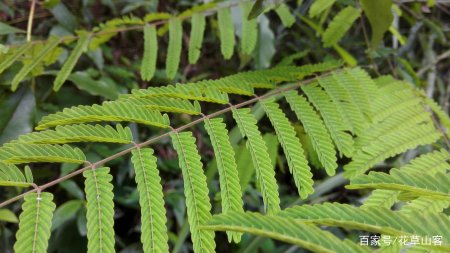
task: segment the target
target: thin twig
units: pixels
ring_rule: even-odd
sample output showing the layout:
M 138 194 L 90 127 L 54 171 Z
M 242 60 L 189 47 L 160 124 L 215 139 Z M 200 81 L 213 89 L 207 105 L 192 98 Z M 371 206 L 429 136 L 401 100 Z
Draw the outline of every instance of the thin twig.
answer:
M 36 0 L 31 0 L 31 4 L 30 11 L 28 19 L 27 32 L 27 42 L 31 42 L 31 38 L 33 22 L 33 18 L 35 10 Z

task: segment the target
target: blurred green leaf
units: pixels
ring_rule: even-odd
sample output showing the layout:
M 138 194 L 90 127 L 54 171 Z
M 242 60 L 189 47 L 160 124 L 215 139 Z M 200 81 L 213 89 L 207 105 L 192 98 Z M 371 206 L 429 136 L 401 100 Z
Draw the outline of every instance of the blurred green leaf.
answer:
M 372 29 L 371 48 L 374 49 L 379 45 L 383 38 L 384 33 L 388 30 L 391 25 L 393 20 L 393 16 L 391 10 L 392 0 L 379 0 L 375 1 L 371 0 L 361 0 L 360 2 L 365 14 L 369 20 Z
M 0 102 L 0 145 L 14 139 L 16 139 L 19 135 L 31 132 L 33 128 L 34 119 L 36 103 L 34 95 L 30 87 L 23 86 L 16 92 L 9 96 L 4 100 Z
M 0 22 L 0 35 L 4 35 L 16 33 L 25 33 L 25 31 L 20 29 L 18 29 L 2 22 Z
M 84 90 L 93 95 L 103 96 L 104 97 L 112 100 L 117 98 L 119 93 L 114 83 L 103 80 L 96 80 L 92 79 L 88 73 L 79 71 L 80 72 L 75 72 L 70 75 L 67 79 L 73 82 L 79 89 Z
M 0 221 L 3 221 L 13 223 L 18 223 L 18 218 L 13 212 L 8 209 L 0 209 Z
M 69 220 L 73 218 L 82 205 L 84 201 L 80 200 L 70 200 L 59 206 L 54 213 L 52 224 L 52 231 L 53 231 L 58 228 L 64 223 Z
M 254 52 L 255 56 L 256 66 L 259 69 L 267 68 L 271 65 L 271 61 L 275 53 L 275 42 L 274 35 L 271 29 L 269 19 L 264 15 L 260 15 L 259 26 L 259 36 L 256 49 Z

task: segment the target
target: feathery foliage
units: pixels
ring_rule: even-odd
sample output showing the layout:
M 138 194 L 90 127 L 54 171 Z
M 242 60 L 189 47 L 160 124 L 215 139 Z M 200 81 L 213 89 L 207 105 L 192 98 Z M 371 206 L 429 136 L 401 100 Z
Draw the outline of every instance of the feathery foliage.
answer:
M 65 109 L 61 112 L 43 117 L 36 128 L 36 129 L 41 130 L 51 127 L 62 125 L 100 121 L 126 121 L 166 128 L 169 124 L 169 120 L 167 115 L 162 115 L 159 111 L 150 110 L 124 102 L 106 102 L 101 105 L 85 106 L 78 106 Z
M 115 252 L 114 247 L 115 241 L 114 234 L 114 217 L 113 186 L 111 183 L 112 177 L 109 173 L 110 169 L 107 167 L 103 167 L 99 168 L 94 168 L 83 172 L 83 176 L 86 178 L 85 183 L 85 189 L 87 204 L 86 203 L 87 212 L 86 216 L 87 220 L 87 229 L 88 247 L 87 252 L 91 253 L 96 252 L 106 253 L 109 252 Z
M 232 57 L 234 50 L 235 43 L 234 28 L 233 22 L 230 9 L 226 8 L 222 8 L 218 10 L 218 23 L 220 38 L 221 52 L 223 56 L 225 59 L 229 59 Z
M 285 96 L 292 109 L 296 114 L 299 120 L 302 122 L 306 132 L 311 139 L 313 147 L 317 154 L 321 163 L 329 175 L 333 175 L 337 166 L 336 157 L 336 153 L 332 142 L 327 130 L 324 125 L 323 121 L 319 117 L 306 99 L 302 95 L 298 95 L 295 91 L 285 92 Z
M 266 70 L 251 71 L 211 80 L 133 90 L 131 94 L 120 95 L 117 101 L 104 102 L 100 105 L 72 107 L 43 117 L 37 129 L 56 128 L 23 135 L 0 148 L 0 185 L 25 187 L 31 185 L 33 176 L 27 167 L 24 175 L 18 167 L 9 164 L 36 162 L 85 163 L 87 159 L 79 149 L 65 144 L 75 142 L 101 142 L 127 144 L 134 143 L 131 127 L 124 127 L 116 122 L 124 121 L 168 129 L 182 172 L 189 225 L 193 247 L 196 252 L 211 252 L 215 250 L 214 230 L 226 231 L 229 241 L 239 242 L 243 233 L 253 233 L 296 244 L 306 249 L 328 252 L 364 252 L 368 250 L 347 240 L 343 241 L 314 225 L 332 225 L 391 235 L 446 232 L 438 225 L 447 222 L 440 213 L 450 205 L 449 190 L 450 180 L 447 174 L 449 154 L 444 150 L 435 151 L 419 157 L 400 169 L 392 169 L 389 174 L 382 172 L 372 172 L 367 175 L 356 176 L 386 158 L 402 152 L 418 143 L 431 144 L 443 136 L 433 124 L 430 112 L 426 110 L 423 94 L 402 82 L 386 77 L 373 80 L 361 68 L 343 69 L 316 78 L 308 84 L 301 85 L 302 95 L 295 90 L 299 84 L 288 84 L 279 88 L 277 86 L 300 80 L 315 73 L 332 70 L 340 66 L 336 61 L 299 67 L 288 65 Z M 252 96 L 257 88 L 274 89 L 275 93 L 266 95 L 262 99 L 252 98 L 253 102 L 259 101 L 261 115 L 265 112 L 283 149 L 287 164 L 301 198 L 306 198 L 314 192 L 311 167 L 324 167 L 327 174 L 333 175 L 337 168 L 337 151 L 352 160 L 345 166 L 346 174 L 352 172 L 355 176 L 346 187 L 352 189 L 369 188 L 376 189 L 361 208 L 336 205 L 320 207 L 299 206 L 281 212 L 276 174 L 269 151 L 274 149 L 263 138 L 258 123 L 250 109 L 232 105 L 218 114 L 230 110 L 242 137 L 246 138 L 246 148 L 256 175 L 256 185 L 260 190 L 266 216 L 243 212 L 243 193 L 234 145 L 223 119 L 202 115 L 201 103 L 228 103 L 229 95 Z M 136 146 L 131 150 L 141 214 L 141 240 L 145 252 L 164 252 L 168 250 L 169 238 L 162 185 L 153 150 Z M 84 172 L 86 180 L 88 252 L 109 252 L 114 250 L 114 208 L 111 177 L 108 167 L 98 168 L 95 164 Z M 195 124 L 203 121 L 214 151 L 221 192 L 222 214 L 213 217 L 206 177 L 192 132 L 181 132 L 170 126 L 169 117 L 165 112 L 204 116 L 198 120 L 191 120 Z M 297 121 L 291 123 L 275 97 L 278 92 L 285 98 L 307 135 L 296 134 Z M 431 214 L 409 226 L 402 222 L 388 225 L 395 217 L 403 221 L 419 212 Z M 394 212 L 387 209 L 399 202 L 404 202 L 404 208 Z M 115 126 L 86 124 L 110 120 Z M 425 222 L 432 224 L 419 230 L 418 226 Z M 422 168 L 429 168 L 426 173 L 421 173 Z M 346 215 L 336 216 L 343 210 Z M 412 140 L 412 145 L 403 141 Z
M 181 133 L 175 132 L 171 134 L 172 143 L 177 152 L 179 160 L 179 164 L 183 172 L 184 185 L 185 189 L 186 203 L 188 217 L 194 250 L 196 252 L 211 252 L 215 250 L 214 233 L 210 231 L 201 230 L 200 226 L 205 224 L 211 217 L 211 205 L 209 199 L 205 175 L 203 173 L 202 166 L 195 142 L 195 139 L 190 132 L 183 132 Z
M 260 186 L 263 199 L 265 212 L 271 215 L 276 214 L 280 209 L 280 202 L 278 190 L 278 186 L 275 179 L 275 172 L 271 165 L 270 157 L 269 156 L 266 145 L 256 124 L 256 120 L 250 112 L 250 109 L 246 108 L 242 109 L 234 109 L 232 112 L 242 136 L 247 138 L 247 148 L 250 152 L 252 157 L 253 163 L 255 167 L 257 179 Z
M 299 140 L 296 135 L 295 130 L 278 105 L 272 98 L 267 100 L 262 100 L 261 102 L 265 111 L 273 125 L 279 141 L 285 153 L 288 165 L 293 177 L 301 198 L 305 198 L 314 191 L 312 185 L 313 185 L 312 174 L 308 165 L 308 163 L 304 155 L 304 151 Z
M 352 152 L 353 141 L 352 136 L 348 133 L 350 129 L 346 122 L 340 113 L 335 105 L 332 101 L 331 96 L 324 91 L 316 82 L 312 84 L 307 86 L 302 86 L 302 89 L 305 93 L 309 100 L 315 107 L 320 113 L 333 141 L 340 152 L 344 154 L 351 154 Z M 327 170 L 330 175 L 335 173 Z
M 348 240 L 342 241 L 328 232 L 322 230 L 314 226 L 289 218 L 273 216 L 266 216 L 256 213 L 243 213 L 233 212 L 228 214 L 215 215 L 204 228 L 209 230 L 224 231 L 233 231 L 250 233 L 268 237 L 294 244 L 314 252 L 370 252 L 369 249 L 355 244 Z
M 217 118 L 215 119 L 205 119 L 205 127 L 211 140 L 212 145 L 215 153 L 219 175 L 221 189 L 222 207 L 222 212 L 227 213 L 230 211 L 243 211 L 243 205 L 241 188 L 239 184 L 239 180 L 234 150 L 228 138 L 228 132 L 222 119 Z M 239 233 L 227 233 L 230 243 L 232 239 L 236 243 L 240 242 L 241 236 Z
M 141 65 L 141 71 L 140 73 L 143 80 L 147 81 L 151 80 L 153 76 L 156 69 L 157 55 L 158 48 L 157 33 L 155 26 L 148 25 L 144 27 L 144 53 Z
M 30 43 L 25 43 L 19 47 L 11 53 L 7 53 L 9 54 L 4 58 L 3 58 L 1 63 L 0 61 L 0 74 L 5 70 L 8 68 L 16 61 L 26 52 L 31 48 L 32 44 Z
M 109 125 L 104 126 L 100 125 L 78 125 L 56 126 L 55 130 L 49 130 L 22 135 L 18 138 L 17 142 L 21 143 L 40 144 L 61 144 L 75 142 L 98 142 L 121 143 L 126 144 L 131 143 L 133 139 L 131 131 L 129 127 L 123 127 L 119 124 L 117 124 L 115 129 Z
M 74 148 L 68 145 L 61 145 L 39 144 L 17 143 L 8 143 L 0 148 L 0 159 L 5 163 L 14 164 L 18 164 L 34 162 L 73 163 L 80 164 L 84 163 L 86 159 L 82 151 L 78 148 Z
M 22 252 L 43 253 L 47 252 L 48 240 L 49 241 L 52 222 L 53 212 L 56 206 L 53 202 L 53 194 L 46 192 L 42 192 L 38 193 L 30 193 L 24 197 L 24 202 L 22 205 L 22 212 L 19 218 L 19 229 L 16 235 L 16 241 L 14 245 L 14 252 Z
M 204 14 L 200 12 L 197 12 L 192 16 L 191 29 L 189 44 L 188 58 L 190 64 L 195 64 L 198 60 L 200 56 L 203 40 L 205 27 L 205 23 L 206 23 Z
M 438 172 L 433 175 L 425 175 L 410 173 L 402 173 L 401 170 L 396 169 L 392 169 L 389 174 L 381 172 L 371 172 L 367 175 L 361 175 L 351 180 L 351 184 L 346 186 L 349 189 L 374 188 L 378 189 L 399 190 L 407 193 L 411 196 L 417 197 L 420 196 L 427 196 L 434 199 L 450 201 L 450 177 L 447 173 Z
M 426 236 L 439 234 L 445 237 L 450 235 L 446 227 L 450 226 L 450 220 L 445 214 L 414 213 L 410 216 L 400 212 L 391 211 L 389 208 L 373 207 L 362 209 L 345 204 L 331 203 L 325 203 L 318 205 L 305 205 L 289 208 L 279 213 L 279 216 L 299 220 L 303 222 L 329 226 L 338 226 L 350 229 L 356 229 L 368 231 L 375 233 L 380 233 L 399 236 L 409 234 L 413 235 Z M 422 224 L 427 224 L 426 228 Z M 450 248 L 448 244 L 445 248 Z
M 168 239 L 166 223 L 167 222 L 160 176 L 156 164 L 157 159 L 153 154 L 153 150 L 149 148 L 137 149 L 132 151 L 132 155 L 131 160 L 133 164 L 136 175 L 135 178 L 140 195 L 139 200 L 142 212 L 141 223 L 141 241 L 144 246 L 144 252 L 168 252 Z
M 174 78 L 177 72 L 179 65 L 181 56 L 182 38 L 183 29 L 181 20 L 177 18 L 172 18 L 169 23 L 169 42 L 167 51 L 166 64 L 166 72 L 167 78 L 172 79 Z
M 33 69 L 35 67 L 44 60 L 44 58 L 50 54 L 50 52 L 56 48 L 60 42 L 60 40 L 56 38 L 51 38 L 34 59 L 29 64 L 25 64 L 20 70 L 14 77 L 14 78 L 11 82 L 11 89 L 14 91 L 18 88 L 19 84 Z
M 336 1 L 337 0 L 318 0 L 314 2 L 309 9 L 309 15 L 310 17 L 314 17 L 319 15 L 327 9 L 331 7 Z
M 360 15 L 360 11 L 351 6 L 348 6 L 340 11 L 333 19 L 328 26 L 324 33 L 323 32 L 322 41 L 325 47 L 329 47 L 335 44 L 340 41 L 340 40 L 344 35 L 350 28 L 354 22 Z
M 82 34 L 79 39 L 77 43 L 67 60 L 58 73 L 53 84 L 53 89 L 54 91 L 58 91 L 60 89 L 64 82 L 68 77 L 75 66 L 78 60 L 81 56 L 83 52 L 87 49 L 89 42 L 90 38 L 90 34 Z
M 240 3 L 240 5 L 242 13 L 242 22 L 241 45 L 241 49 L 244 54 L 251 55 L 251 54 L 254 50 L 256 46 L 258 34 L 257 20 L 255 19 L 248 19 L 249 14 L 251 10 L 252 5 L 251 2 Z
M 0 186 L 8 186 L 25 187 L 29 187 L 33 181 L 30 182 L 29 183 L 23 174 L 18 167 L 13 164 L 6 164 L 2 162 L 0 162 Z

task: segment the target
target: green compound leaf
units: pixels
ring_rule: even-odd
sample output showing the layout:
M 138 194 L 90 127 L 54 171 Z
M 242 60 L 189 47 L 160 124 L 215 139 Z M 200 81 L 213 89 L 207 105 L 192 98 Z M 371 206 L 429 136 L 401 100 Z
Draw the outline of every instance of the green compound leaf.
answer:
M 150 81 L 153 77 L 156 68 L 158 48 L 157 34 L 155 26 L 144 26 L 144 53 L 142 61 L 140 70 L 141 78 L 145 81 Z
M 322 38 L 323 44 L 324 42 L 324 47 L 329 47 L 339 42 L 347 31 L 348 31 L 354 22 L 360 15 L 360 10 L 356 9 L 352 6 L 348 6 L 339 12 L 333 19 L 330 23 L 328 27 L 323 34 Z
M 25 64 L 21 69 L 15 76 L 11 83 L 11 87 L 12 91 L 16 90 L 19 84 L 37 65 L 43 61 L 45 57 L 51 53 L 58 45 L 60 43 L 60 39 L 56 38 L 51 38 L 38 54 L 33 60 L 30 64 Z
M 335 236 L 331 232 L 324 231 L 315 226 L 298 221 L 291 218 L 274 216 L 265 216 L 258 213 L 250 213 L 232 212 L 228 214 L 215 215 L 205 226 L 202 226 L 203 229 L 218 231 L 232 231 L 248 233 L 260 236 L 268 237 L 299 246 L 313 252 L 323 252 L 328 253 L 337 252 L 341 253 L 358 252 L 371 252 L 369 248 L 363 247 L 354 243 L 349 240 L 342 241 Z
M 86 178 L 85 183 L 85 189 L 87 204 L 87 223 L 88 253 L 111 253 L 115 252 L 114 243 L 115 245 L 114 233 L 114 217 L 113 186 L 111 183 L 112 177 L 109 173 L 110 169 L 106 167 L 102 167 L 84 171 L 82 175 Z
M 16 235 L 16 241 L 14 245 L 14 252 L 46 253 L 50 236 L 52 222 L 53 212 L 57 206 L 53 202 L 53 196 L 51 193 L 43 192 L 41 193 L 29 193 L 24 198 L 24 202 L 22 205 L 22 212 L 19 218 L 19 229 Z
M 241 50 L 244 54 L 249 55 L 251 55 L 256 46 L 258 36 L 258 32 L 257 19 L 253 19 L 249 20 L 248 16 L 252 7 L 252 2 L 249 2 L 245 3 L 239 4 L 242 12 L 242 23 L 241 46 Z
M 64 82 L 69 76 L 76 64 L 78 60 L 81 56 L 83 52 L 87 49 L 89 43 L 90 37 L 90 35 L 86 34 L 82 34 L 79 39 L 75 47 L 72 51 L 68 58 L 57 75 L 53 84 L 53 90 L 56 92 L 60 89 Z
M 211 217 L 211 206 L 208 194 L 209 193 L 206 181 L 206 177 L 203 172 L 200 155 L 198 153 L 196 144 L 191 132 L 184 132 L 180 133 L 176 132 L 171 134 L 173 146 L 177 153 L 179 158 L 179 164 L 182 170 L 184 183 L 184 190 L 186 198 L 187 213 L 190 226 L 191 237 L 193 243 L 194 251 L 198 253 L 214 252 L 215 247 L 214 234 L 212 231 L 201 230 L 200 226 L 205 224 Z
M 84 106 L 84 105 L 67 108 L 60 112 L 43 117 L 36 128 L 37 130 L 41 130 L 59 125 L 76 124 L 89 122 L 108 121 L 126 121 L 155 126 L 164 128 L 169 126 L 169 119 L 166 114 L 162 115 L 160 112 L 142 107 L 133 105 L 129 103 L 120 101 L 114 101 L 112 102 L 105 102 L 101 105 Z
M 296 114 L 298 119 L 301 121 L 306 132 L 311 139 L 313 147 L 317 154 L 320 162 L 322 164 L 329 175 L 333 175 L 337 166 L 337 162 L 336 153 L 330 136 L 321 118 L 314 110 L 306 98 L 300 95 L 295 91 L 290 91 L 285 93 L 285 96 L 291 108 Z
M 131 130 L 129 127 L 123 127 L 119 124 L 117 124 L 115 129 L 109 125 L 104 126 L 100 125 L 87 125 L 82 124 L 78 125 L 56 126 L 55 130 L 49 130 L 38 132 L 34 132 L 25 135 L 21 135 L 17 141 L 21 143 L 42 144 L 62 144 L 76 142 L 96 142 L 119 143 L 127 144 L 133 141 Z
M 275 129 L 277 137 L 284 151 L 289 168 L 292 174 L 300 196 L 304 199 L 310 194 L 314 192 L 313 186 L 312 173 L 307 161 L 300 141 L 296 135 L 295 130 L 277 103 L 272 99 L 262 100 L 261 103 L 266 113 Z
M 267 147 L 256 124 L 258 123 L 255 118 L 251 113 L 249 108 L 244 108 L 242 109 L 233 109 L 232 113 L 234 118 L 243 137 L 247 137 L 247 148 L 250 152 L 252 157 L 253 163 L 255 167 L 257 179 L 260 186 L 264 204 L 264 209 L 268 214 L 273 215 L 277 213 L 280 209 L 280 202 L 277 183 L 275 177 L 275 172 L 270 158 L 268 152 Z
M 0 158 L 4 163 L 17 164 L 36 162 L 65 163 L 71 163 L 82 164 L 87 160 L 83 152 L 79 148 L 75 148 L 68 145 L 35 144 L 21 143 L 13 142 L 15 143 L 8 143 L 0 148 Z
M 133 164 L 136 175 L 135 178 L 139 193 L 139 201 L 141 208 L 141 241 L 144 246 L 144 252 L 168 252 L 168 234 L 166 225 L 167 221 L 166 215 L 166 211 L 164 206 L 163 191 L 161 184 L 161 180 L 157 166 L 157 158 L 152 154 L 154 153 L 153 149 L 147 148 L 141 149 L 139 148 L 132 151 L 132 155 L 131 160 Z
M 200 56 L 203 40 L 205 28 L 205 18 L 204 14 L 200 12 L 196 12 L 192 17 L 190 38 L 189 42 L 188 55 L 189 63 L 191 64 L 195 64 Z
M 205 127 L 211 140 L 214 151 L 218 169 L 221 189 L 222 209 L 222 213 L 226 213 L 230 211 L 243 211 L 243 205 L 241 187 L 240 185 L 237 167 L 235 159 L 235 153 L 229 139 L 226 127 L 221 118 L 205 119 Z M 227 233 L 229 241 L 233 240 L 237 244 L 241 238 L 241 233 Z
M 224 58 L 229 60 L 232 56 L 234 52 L 235 41 L 234 28 L 233 22 L 230 9 L 228 8 L 222 8 L 218 10 L 218 22 L 220 39 L 221 47 L 221 52 Z
M 182 40 L 182 32 L 183 34 L 182 26 L 182 22 L 179 18 L 174 18 L 169 21 L 169 41 L 166 62 L 166 74 L 168 79 L 173 79 L 177 73 L 180 61 L 181 56 Z

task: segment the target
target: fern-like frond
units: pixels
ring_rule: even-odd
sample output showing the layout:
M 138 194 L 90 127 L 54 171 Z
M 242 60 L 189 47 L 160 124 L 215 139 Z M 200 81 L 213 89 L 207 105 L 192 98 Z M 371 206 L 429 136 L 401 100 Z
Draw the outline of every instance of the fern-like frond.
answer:
M 275 10 L 278 16 L 282 22 L 283 26 L 287 27 L 291 27 L 295 22 L 295 18 L 291 13 L 288 6 L 285 4 L 283 3 L 279 5 Z
M 90 38 L 90 34 L 81 34 L 81 35 L 75 47 L 72 51 L 64 64 L 61 69 L 58 73 L 53 84 L 53 89 L 54 91 L 58 91 L 60 89 L 64 82 L 68 77 L 75 66 L 78 60 L 81 56 L 83 52 L 87 49 L 89 42 Z
M 109 121 L 127 121 L 160 127 L 164 128 L 169 126 L 169 119 L 167 115 L 163 115 L 159 112 L 154 110 L 150 110 L 144 107 L 132 105 L 132 104 L 124 102 L 106 102 L 101 105 L 86 106 L 82 105 L 64 109 L 63 111 L 43 117 L 36 128 L 37 130 L 41 130 L 60 125 L 75 124 L 88 122 Z
M 329 95 L 316 83 L 311 84 L 302 86 L 301 88 L 305 93 L 309 100 L 316 108 L 320 113 L 333 141 L 339 151 L 343 154 L 349 155 L 353 153 L 352 151 L 353 141 L 352 136 L 348 133 L 349 129 L 335 105 L 332 101 Z
M 183 34 L 182 26 L 182 22 L 179 18 L 174 18 L 169 21 L 169 42 L 167 51 L 166 66 L 166 74 L 168 79 L 173 79 L 177 73 L 180 61 L 181 56 L 182 40 L 182 32 Z
M 87 125 L 82 125 L 56 126 L 55 130 L 49 130 L 38 132 L 34 132 L 25 135 L 21 135 L 16 142 L 38 144 L 61 144 L 75 142 L 99 142 L 120 143 L 127 144 L 133 141 L 132 133 L 129 127 L 123 127 L 119 124 L 117 124 L 115 129 L 109 125 L 104 126 L 100 125 Z
M 201 113 L 201 109 L 200 104 L 195 100 L 193 104 L 188 100 L 184 99 L 161 97 L 149 97 L 151 98 L 143 97 L 138 97 L 126 94 L 120 96 L 120 99 L 125 101 L 128 103 L 139 106 L 143 106 L 147 108 L 163 112 L 185 113 L 192 115 L 197 115 Z
M 276 102 L 272 99 L 260 101 L 275 130 L 279 141 L 284 151 L 289 168 L 294 178 L 295 183 L 299 192 L 300 197 L 304 199 L 314 192 L 313 186 L 312 173 L 307 161 L 300 141 L 296 135 L 294 128 Z
M 450 156 L 449 152 L 444 149 L 440 149 L 442 150 L 438 150 L 428 153 L 424 154 L 416 158 L 411 161 L 406 165 L 401 167 L 400 171 L 403 173 L 413 173 L 418 174 L 423 173 L 432 175 L 439 172 L 441 173 L 445 173 L 450 170 L 450 166 L 449 162 L 450 160 Z
M 382 121 L 371 125 L 355 139 L 355 149 L 359 150 L 366 146 L 369 146 L 372 142 L 376 142 L 378 139 L 382 139 L 387 133 L 398 131 L 404 131 L 410 128 L 414 128 L 415 126 L 424 122 L 430 122 L 431 120 L 429 112 L 427 112 L 423 106 L 419 105 L 412 105 L 398 113 L 393 114 L 386 118 Z
M 431 197 L 432 198 L 429 198 L 425 196 L 412 200 L 406 204 L 401 207 L 400 212 L 407 214 L 411 216 L 415 216 L 413 215 L 418 212 L 423 214 L 430 213 L 440 213 L 444 211 L 450 205 L 450 201 L 442 200 L 436 200 Z
M 318 78 L 318 82 L 321 87 L 326 91 L 331 98 L 334 104 L 338 110 L 343 120 L 342 124 L 351 130 L 352 133 L 360 134 L 369 124 L 368 120 L 364 116 L 361 107 L 353 101 L 351 93 L 344 88 L 341 79 L 343 74 L 338 74 L 323 78 Z M 349 153 L 345 156 L 351 156 L 352 153 Z
M 197 61 L 200 55 L 203 41 L 205 26 L 205 17 L 203 13 L 201 12 L 196 12 L 192 17 L 190 38 L 189 42 L 188 55 L 188 59 L 190 64 L 195 64 Z
M 358 67 L 348 68 L 344 70 L 344 73 L 340 74 L 336 74 L 335 77 L 339 80 L 341 84 L 350 94 L 352 99 L 361 109 L 365 113 L 363 114 L 371 120 L 372 114 L 372 105 L 373 101 L 380 97 L 380 92 L 374 81 L 367 72 L 362 69 Z
M 409 149 L 415 148 L 417 146 L 433 143 L 441 137 L 441 134 L 437 131 L 432 123 L 415 125 L 413 128 L 409 127 L 405 129 L 402 128 L 395 131 L 384 133 L 377 140 L 372 142 L 358 150 L 354 155 L 351 162 L 344 167 L 345 173 L 350 178 L 365 172 L 368 169 L 385 159 L 401 153 Z
M 253 5 L 251 2 L 240 3 L 240 5 L 242 16 L 242 22 L 241 45 L 241 52 L 247 55 L 251 55 L 254 50 L 256 46 L 258 35 L 257 19 L 250 19 L 249 21 L 248 17 Z
M 376 233 L 380 233 L 399 236 L 406 234 L 424 236 L 435 235 L 450 236 L 450 232 L 448 228 L 450 225 L 450 221 L 449 217 L 443 214 L 423 214 L 416 212 L 411 216 L 382 207 L 360 208 L 346 204 L 332 203 L 326 203 L 322 204 L 296 206 L 285 210 L 279 213 L 279 216 L 295 219 L 307 223 L 311 223 L 323 226 L 337 226 L 352 229 L 356 229 Z
M 34 162 L 68 163 L 83 164 L 86 160 L 86 158 L 82 151 L 78 148 L 75 148 L 68 145 L 61 145 L 39 144 L 17 143 L 8 143 L 0 148 L 0 159 L 5 163 L 14 164 L 18 164 Z
M 0 63 L 0 74 L 5 70 L 8 68 L 15 62 L 26 52 L 31 48 L 32 44 L 30 43 L 25 43 L 13 51 L 8 53 L 2 60 Z
M 244 108 L 240 109 L 232 109 L 233 118 L 234 118 L 243 137 L 247 137 L 247 148 L 251 153 L 253 164 L 255 167 L 257 179 L 261 188 L 264 205 L 264 210 L 270 215 L 276 214 L 280 209 L 280 202 L 277 183 L 275 177 L 275 173 L 274 169 L 271 165 L 272 163 L 268 153 L 267 147 L 257 126 L 257 121 L 251 113 L 249 108 Z
M 210 137 L 213 148 L 218 169 L 221 190 L 222 208 L 222 213 L 226 213 L 230 211 L 243 211 L 243 205 L 241 187 L 239 183 L 239 179 L 237 167 L 235 159 L 235 153 L 230 143 L 226 126 L 221 118 L 205 119 L 205 127 Z M 233 240 L 236 244 L 240 241 L 241 237 L 239 233 L 227 233 L 229 241 Z
M 228 103 L 228 95 L 222 92 L 215 88 L 211 87 L 204 89 L 195 85 L 191 84 L 177 84 L 175 85 L 170 85 L 159 87 L 152 87 L 145 89 L 138 89 L 132 90 L 132 95 L 138 97 L 166 97 L 193 100 L 203 101 L 224 104 Z
M 24 187 L 28 187 L 30 186 L 32 182 L 28 182 L 23 174 L 18 167 L 12 164 L 6 164 L 2 162 L 0 162 L 0 186 L 9 186 Z
M 350 184 L 345 187 L 349 189 L 357 189 L 370 188 L 381 189 L 396 190 L 405 192 L 412 196 L 418 197 L 421 196 L 427 196 L 434 199 L 450 201 L 450 175 L 445 173 L 439 172 L 432 175 L 428 174 L 406 173 L 398 169 L 391 169 L 389 174 L 381 172 L 371 172 L 367 175 L 361 175 L 350 180 Z
M 360 10 L 356 9 L 352 6 L 348 6 L 341 10 L 333 19 L 329 24 L 322 36 L 322 40 L 325 47 L 329 47 L 339 42 L 344 35 L 350 28 L 354 22 L 360 15 Z
M 215 215 L 206 225 L 201 227 L 204 229 L 219 231 L 234 231 L 248 233 L 261 236 L 269 237 L 278 240 L 297 245 L 313 252 L 328 252 L 326 253 L 339 252 L 345 253 L 352 252 L 370 252 L 369 248 L 362 247 L 348 240 L 342 241 L 329 232 L 322 230 L 315 226 L 311 225 L 289 218 L 274 216 L 265 216 L 258 213 L 248 213 L 233 212 L 228 214 Z
M 291 91 L 284 93 L 284 94 L 292 110 L 296 113 L 297 117 L 301 122 L 306 132 L 311 139 L 312 145 L 318 156 L 320 163 L 322 164 L 329 175 L 334 175 L 337 167 L 337 158 L 331 138 L 322 120 L 306 99 L 295 91 Z
M 22 205 L 22 212 L 19 218 L 19 229 L 16 234 L 16 241 L 14 245 L 14 251 L 17 252 L 46 253 L 51 232 L 53 212 L 56 206 L 53 202 L 53 194 L 46 192 L 40 193 L 29 193 L 24 198 L 24 202 Z
M 115 252 L 114 246 L 115 242 L 114 235 L 114 217 L 113 186 L 111 183 L 112 177 L 109 173 L 110 169 L 107 167 L 89 169 L 82 173 L 85 178 L 85 189 L 87 204 L 87 223 L 88 253 L 102 253 Z
M 387 119 L 393 115 L 397 115 L 406 110 L 417 105 L 422 105 L 422 98 L 420 98 L 408 83 L 403 82 L 392 79 L 392 81 L 385 81 L 386 79 L 382 78 L 381 80 L 375 79 L 375 82 L 380 86 L 379 90 L 381 95 L 376 98 L 372 103 L 373 109 L 373 114 L 372 118 L 374 122 L 380 122 Z
M 29 64 L 25 64 L 15 76 L 11 82 L 11 87 L 12 91 L 16 90 L 19 84 L 38 64 L 42 62 L 47 55 L 54 49 L 57 47 L 60 42 L 60 39 L 56 38 L 51 38 L 38 54 Z
M 414 159 L 406 165 L 402 167 L 398 170 L 402 173 L 409 173 L 433 175 L 438 172 L 445 173 L 450 169 L 450 165 L 448 162 L 450 159 L 449 153 L 445 150 L 437 150 L 432 152 L 424 154 Z M 364 202 L 362 207 L 383 206 L 389 209 L 397 201 L 401 192 L 400 191 L 376 189 L 372 193 Z M 432 202 L 426 197 L 420 197 L 413 200 L 401 209 L 411 210 L 417 207 L 423 210 L 427 209 L 434 210 L 441 207 L 444 208 L 447 202 L 434 200 L 434 204 L 427 205 L 426 203 Z
M 179 159 L 179 164 L 182 170 L 184 183 L 184 190 L 186 198 L 186 203 L 187 211 L 194 251 L 199 253 L 208 252 L 213 252 L 215 248 L 214 233 L 211 231 L 200 230 L 200 226 L 205 224 L 211 217 L 211 206 L 208 194 L 209 193 L 206 181 L 206 177 L 203 173 L 201 159 L 198 153 L 196 144 L 191 132 L 184 132 L 180 133 L 176 132 L 171 134 L 171 138 Z
M 315 17 L 319 15 L 327 9 L 331 7 L 336 1 L 337 0 L 316 0 L 311 6 L 308 13 L 310 17 Z
M 153 153 L 154 153 L 153 149 L 147 148 L 141 149 L 139 148 L 132 151 L 132 155 L 131 160 L 134 166 L 136 176 L 135 177 L 139 194 L 139 201 L 141 208 L 141 241 L 144 246 L 144 252 L 168 252 L 168 234 L 166 225 L 167 221 L 166 215 L 166 211 L 164 206 L 163 191 L 161 184 L 161 179 L 156 165 L 157 160 Z
M 232 18 L 230 9 L 228 8 L 220 8 L 217 14 L 218 20 L 219 34 L 220 38 L 221 52 L 224 58 L 229 60 L 232 56 L 234 52 L 235 40 L 234 30 L 234 26 Z
M 430 98 L 425 96 L 425 102 L 430 108 L 437 116 L 438 117 L 440 122 L 445 129 L 447 134 L 447 137 L 450 138 L 450 120 L 449 116 L 434 100 Z
M 158 48 L 157 34 L 156 29 L 154 25 L 148 25 L 144 27 L 144 53 L 141 65 L 140 73 L 141 77 L 144 81 L 150 81 L 153 77 L 156 68 Z
M 373 191 L 372 191 L 371 195 L 366 199 L 361 207 L 361 208 L 376 207 L 381 207 L 388 208 L 390 209 L 395 203 L 398 199 L 398 196 L 399 192 L 397 191 L 387 190 L 377 189 Z

